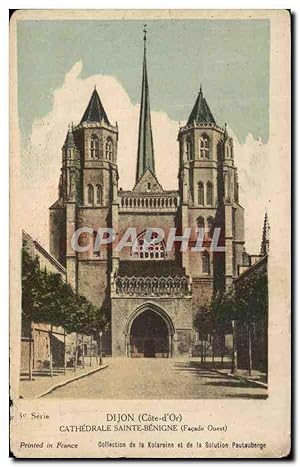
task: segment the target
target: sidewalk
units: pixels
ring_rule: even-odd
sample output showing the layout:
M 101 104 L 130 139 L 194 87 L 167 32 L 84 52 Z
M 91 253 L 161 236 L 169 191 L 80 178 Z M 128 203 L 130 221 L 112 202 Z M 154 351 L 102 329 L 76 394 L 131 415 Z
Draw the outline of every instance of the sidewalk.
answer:
M 41 397 L 55 389 L 55 388 L 63 386 L 71 382 L 96 372 L 104 369 L 108 366 L 105 358 L 101 366 L 94 363 L 92 366 L 88 365 L 84 367 L 86 368 L 78 367 L 75 372 L 73 368 L 66 368 L 66 374 L 63 374 L 61 370 L 59 372 L 54 370 L 54 375 L 52 379 L 49 375 L 49 372 L 45 373 L 34 374 L 32 381 L 27 380 L 22 376 L 20 381 L 19 392 L 21 398 L 36 398 Z
M 267 388 L 268 386 L 267 381 L 266 374 L 258 371 L 257 370 L 253 370 L 251 371 L 251 375 L 250 377 L 247 370 L 236 369 L 236 373 L 232 374 L 229 369 L 219 369 L 213 368 L 214 371 L 220 374 L 222 374 L 243 381 L 248 382 L 257 386 Z
M 223 364 L 219 357 L 214 359 L 213 363 L 211 357 L 207 357 L 205 363 L 201 363 L 201 359 L 198 357 L 191 357 L 190 360 L 199 362 L 202 365 L 207 367 L 216 373 L 247 382 L 260 387 L 266 388 L 268 387 L 267 380 L 267 374 L 256 370 L 251 371 L 251 375 L 250 377 L 247 370 L 237 369 L 235 374 L 231 373 L 231 357 L 224 357 Z

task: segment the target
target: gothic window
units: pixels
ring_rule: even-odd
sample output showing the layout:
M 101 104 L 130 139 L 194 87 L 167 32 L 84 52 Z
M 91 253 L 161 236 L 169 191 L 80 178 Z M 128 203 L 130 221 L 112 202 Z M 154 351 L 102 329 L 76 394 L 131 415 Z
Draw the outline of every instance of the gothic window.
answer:
M 192 143 L 190 139 L 188 138 L 187 137 L 185 145 L 186 153 L 186 159 L 187 161 L 191 161 L 193 159 L 192 154 Z
M 199 182 L 198 185 L 198 204 L 200 205 L 204 205 L 204 187 L 203 182 Z
M 102 192 L 102 186 L 98 184 L 96 186 L 96 202 L 98 205 L 102 205 L 102 197 L 103 199 Z
M 142 232 L 138 237 L 135 245 L 133 249 L 135 258 L 139 259 L 148 260 L 158 260 L 165 259 L 166 255 L 165 246 L 163 241 L 158 243 L 148 242 L 145 236 L 146 232 Z M 157 235 L 154 231 L 152 234 L 152 239 L 157 238 Z
M 197 221 L 197 227 L 200 228 L 204 229 L 205 225 L 205 222 L 203 217 L 201 215 L 199 218 L 198 216 L 196 223 Z
M 94 205 L 92 204 L 94 204 L 94 187 L 92 185 L 88 185 L 88 204 Z
M 230 150 L 231 158 L 233 158 L 233 146 L 231 146 Z
M 209 262 L 209 253 L 206 251 L 202 253 L 202 273 L 205 274 L 209 274 L 210 267 Z
M 107 138 L 105 147 L 105 151 L 106 159 L 108 160 L 112 160 L 113 156 L 113 144 L 111 138 Z
M 201 136 L 200 141 L 200 158 L 209 159 L 209 137 L 205 134 Z
M 100 257 L 100 244 L 98 247 L 96 251 L 95 250 L 95 245 L 97 237 L 97 231 L 93 231 L 93 256 L 98 257 Z
M 213 205 L 213 186 L 211 182 L 207 182 L 206 187 L 206 204 L 209 205 Z
M 211 216 L 210 215 L 207 219 L 207 224 L 209 231 L 209 238 L 212 238 L 213 234 L 214 222 L 214 218 Z
M 227 145 L 226 151 L 227 155 L 227 159 L 228 158 L 230 157 L 229 153 L 230 149 Z
M 96 135 L 92 135 L 90 141 L 90 157 L 93 159 L 98 159 L 99 157 L 99 141 Z

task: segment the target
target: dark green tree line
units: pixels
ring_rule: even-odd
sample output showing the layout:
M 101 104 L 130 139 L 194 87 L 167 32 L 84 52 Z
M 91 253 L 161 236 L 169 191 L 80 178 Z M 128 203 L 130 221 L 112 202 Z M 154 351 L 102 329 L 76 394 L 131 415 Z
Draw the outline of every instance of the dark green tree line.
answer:
M 214 358 L 214 346 L 215 336 L 219 336 L 223 341 L 226 333 L 232 333 L 233 338 L 232 359 L 232 372 L 235 372 L 237 360 L 236 337 L 236 324 L 237 322 L 247 329 L 248 337 L 249 361 L 249 374 L 251 374 L 252 366 L 251 348 L 252 346 L 252 331 L 255 323 L 267 324 L 268 314 L 268 287 L 267 272 L 263 270 L 253 270 L 249 275 L 236 283 L 235 287 L 214 295 L 210 303 L 205 306 L 200 307 L 194 318 L 194 327 L 198 331 L 200 340 L 206 339 L 208 334 L 212 335 L 213 343 L 212 354 Z
M 38 258 L 32 259 L 26 249 L 22 249 L 22 319 L 23 323 L 27 323 L 30 330 L 32 322 L 49 324 L 51 328 L 50 334 L 53 326 L 62 326 L 67 333 L 75 333 L 84 335 L 93 335 L 97 336 L 100 331 L 104 330 L 107 324 L 107 318 L 104 312 L 95 306 L 84 297 L 76 294 L 68 283 L 62 280 L 60 274 L 53 273 L 40 269 Z M 50 370 L 52 375 L 52 369 L 51 348 L 50 351 Z

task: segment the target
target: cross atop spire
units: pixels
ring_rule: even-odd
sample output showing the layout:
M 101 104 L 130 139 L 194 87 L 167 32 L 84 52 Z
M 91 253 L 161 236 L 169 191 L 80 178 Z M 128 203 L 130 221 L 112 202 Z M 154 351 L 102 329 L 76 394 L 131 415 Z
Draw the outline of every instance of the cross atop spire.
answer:
M 137 182 L 148 168 L 149 168 L 154 175 L 155 173 L 154 152 L 152 130 L 151 123 L 150 102 L 148 80 L 147 74 L 146 51 L 146 37 L 147 33 L 146 26 L 145 24 L 143 29 L 144 35 L 143 39 L 144 41 L 144 48 L 143 71 L 142 86 L 141 101 L 139 123 L 139 130 L 138 149 L 137 158 L 136 181 Z

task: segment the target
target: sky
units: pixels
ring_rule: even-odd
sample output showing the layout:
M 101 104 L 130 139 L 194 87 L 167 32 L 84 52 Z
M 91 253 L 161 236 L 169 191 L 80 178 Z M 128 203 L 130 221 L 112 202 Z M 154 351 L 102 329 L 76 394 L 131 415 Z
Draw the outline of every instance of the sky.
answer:
M 143 37 L 142 32 L 144 23 L 140 21 L 82 21 L 65 20 L 61 21 L 20 21 L 17 26 L 18 62 L 18 105 L 21 155 L 22 185 L 27 201 L 24 211 L 24 228 L 48 248 L 48 207 L 56 200 L 61 161 L 61 149 L 69 122 L 79 123 L 95 84 L 111 122 L 118 121 L 119 129 L 118 161 L 121 187 L 131 189 L 134 183 L 137 145 L 138 120 L 142 73 Z M 217 123 L 222 126 L 227 123 L 235 144 L 236 163 L 239 169 L 240 200 L 245 209 L 247 248 L 254 253 L 259 249 L 264 212 L 269 202 L 268 185 L 263 176 L 268 167 L 269 107 L 269 22 L 264 20 L 209 20 L 183 21 L 147 21 L 147 56 L 156 167 L 159 180 L 166 189 L 177 188 L 178 146 L 177 140 L 178 122 L 184 124 L 192 109 L 200 84 Z M 255 224 L 249 213 L 257 212 Z

